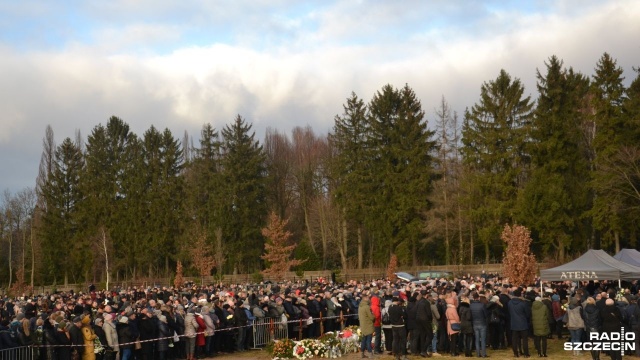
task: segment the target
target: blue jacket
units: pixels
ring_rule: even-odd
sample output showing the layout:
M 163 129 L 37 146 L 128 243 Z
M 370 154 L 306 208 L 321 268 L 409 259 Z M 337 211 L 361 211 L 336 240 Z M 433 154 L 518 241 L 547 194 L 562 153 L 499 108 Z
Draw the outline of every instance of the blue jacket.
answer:
M 531 318 L 531 309 L 529 305 L 523 299 L 519 298 L 514 298 L 509 301 L 508 308 L 510 317 L 511 331 L 520 331 L 527 330 L 529 322 Z
M 470 304 L 470 308 L 472 319 L 473 326 L 476 327 L 487 326 L 488 324 L 489 313 L 486 307 L 482 302 L 476 300 L 472 300 Z

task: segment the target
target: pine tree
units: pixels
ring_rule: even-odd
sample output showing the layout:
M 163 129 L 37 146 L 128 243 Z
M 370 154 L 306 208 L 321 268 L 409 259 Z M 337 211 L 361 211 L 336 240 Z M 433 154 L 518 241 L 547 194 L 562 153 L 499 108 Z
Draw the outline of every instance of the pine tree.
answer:
M 533 105 L 529 97 L 524 97 L 524 87 L 518 78 L 513 80 L 504 69 L 495 80 L 482 84 L 480 100 L 472 108 L 465 111 L 462 134 L 462 141 L 464 145 L 461 150 L 464 163 L 471 170 L 465 179 L 468 195 L 466 208 L 470 209 L 469 216 L 477 232 L 478 237 L 484 246 L 485 261 L 489 262 L 492 247 L 497 244 L 493 243 L 500 233 L 502 224 L 512 221 L 517 194 L 524 184 L 524 170 L 528 161 L 525 151 L 525 145 L 527 141 L 527 130 Z
M 366 209 L 370 207 L 367 185 L 369 154 L 366 144 L 369 126 L 367 106 L 354 92 L 343 106 L 343 114 L 335 116 L 333 129 L 328 138 L 330 147 L 333 151 L 330 164 L 330 172 L 334 185 L 332 193 L 337 204 L 342 208 L 343 216 L 343 241 L 346 242 L 348 238 L 348 229 L 347 222 L 355 223 L 357 238 L 357 269 L 362 268 L 364 252 L 361 228 L 364 224 Z
M 168 272 L 169 262 L 168 254 L 175 254 L 178 237 L 182 234 L 181 223 L 184 211 L 182 178 L 180 176 L 183 164 L 182 151 L 177 140 L 172 135 L 167 128 L 161 133 L 152 126 L 143 136 L 143 148 L 144 170 L 146 177 L 146 200 L 147 208 L 145 214 L 145 225 L 146 231 L 143 239 L 147 249 L 141 256 L 150 270 L 150 277 L 152 268 L 160 268 L 164 259 L 165 272 Z
M 617 253 L 620 249 L 620 237 L 626 226 L 625 215 L 626 211 L 623 198 L 614 192 L 610 191 L 610 187 L 615 180 L 615 176 L 607 170 L 607 164 L 623 146 L 638 144 L 630 133 L 623 114 L 623 104 L 625 100 L 625 93 L 623 71 L 609 54 L 605 52 L 597 64 L 591 87 L 594 129 L 593 150 L 595 155 L 592 185 L 595 191 L 593 207 L 590 213 L 593 217 L 595 227 L 602 233 L 604 245 L 613 242 Z
M 417 247 L 423 236 L 424 220 L 423 216 L 428 207 L 427 196 L 431 190 L 431 183 L 433 179 L 433 157 L 436 145 L 432 138 L 435 132 L 428 130 L 421 104 L 412 89 L 407 85 L 398 91 L 389 84 L 375 94 L 369 105 L 369 121 L 371 128 L 366 144 L 371 150 L 371 166 L 369 174 L 370 179 L 372 208 L 368 222 L 370 229 L 385 241 L 377 244 L 390 250 L 389 254 L 398 253 L 400 262 L 417 264 Z
M 225 241 L 225 250 L 229 256 L 227 264 L 233 265 L 235 271 L 242 271 L 249 272 L 262 267 L 258 261 L 264 241 L 260 234 L 260 230 L 267 214 L 265 184 L 266 180 L 265 157 L 263 149 L 251 131 L 252 126 L 246 123 L 244 119 L 238 115 L 233 123 L 222 130 L 222 172 L 221 176 L 224 189 L 219 200 L 223 202 L 224 208 L 224 228 L 221 233 Z
M 589 207 L 588 168 L 585 146 L 580 128 L 585 120 L 584 104 L 588 88 L 588 79 L 570 69 L 563 69 L 561 60 L 554 56 L 549 59 L 546 75 L 538 72 L 538 90 L 540 95 L 531 126 L 529 150 L 532 166 L 530 178 L 520 195 L 518 205 L 520 221 L 533 229 L 539 239 L 544 254 L 551 252 L 557 255 L 559 261 L 563 261 L 566 251 L 574 244 L 580 244 L 587 240 L 583 237 L 586 232 L 580 218 Z
M 43 225 L 40 229 L 45 266 L 48 278 L 57 281 L 60 274 L 76 276 L 86 274 L 90 268 L 92 257 L 90 252 L 85 251 L 88 245 L 81 235 L 83 225 L 80 220 L 79 209 L 84 198 L 80 183 L 80 176 L 84 169 L 84 159 L 78 145 L 73 142 L 70 138 L 66 138 L 56 149 L 54 156 L 53 171 L 41 190 L 47 207 L 43 215 Z M 77 276 L 75 280 L 80 280 Z
M 268 267 L 261 273 L 268 278 L 277 281 L 284 281 L 284 275 L 294 267 L 302 264 L 307 260 L 292 260 L 291 256 L 296 247 L 296 244 L 289 244 L 289 240 L 291 236 L 291 232 L 285 229 L 289 220 L 282 220 L 272 211 L 269 216 L 268 225 L 260 231 L 268 240 L 265 244 L 265 251 L 261 258 L 267 262 Z

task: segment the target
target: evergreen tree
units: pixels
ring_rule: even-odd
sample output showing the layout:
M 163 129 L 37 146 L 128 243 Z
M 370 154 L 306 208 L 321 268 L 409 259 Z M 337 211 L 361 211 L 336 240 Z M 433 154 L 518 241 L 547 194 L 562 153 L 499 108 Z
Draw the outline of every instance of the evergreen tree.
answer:
M 40 189 L 47 207 L 43 215 L 43 224 L 40 230 L 45 265 L 44 269 L 47 273 L 47 278 L 56 281 L 62 280 L 58 277 L 72 275 L 76 281 L 82 280 L 77 275 L 85 274 L 90 269 L 92 258 L 91 252 L 87 251 L 87 243 L 81 235 L 82 225 L 79 216 L 79 210 L 83 197 L 80 181 L 81 174 L 84 169 L 84 160 L 80 148 L 70 138 L 66 138 L 55 150 L 52 172 Z
M 597 64 L 591 88 L 594 124 L 593 149 L 595 156 L 592 186 L 595 190 L 593 206 L 591 213 L 593 217 L 595 227 L 602 233 L 604 245 L 613 242 L 617 253 L 620 248 L 620 237 L 626 226 L 625 215 L 626 211 L 623 198 L 614 191 L 609 191 L 616 176 L 609 171 L 607 164 L 620 150 L 622 146 L 635 144 L 633 136 L 625 122 L 623 114 L 623 104 L 625 100 L 625 93 L 623 71 L 609 55 L 605 52 Z
M 519 79 L 512 80 L 505 70 L 502 70 L 496 80 L 483 83 L 479 102 L 465 112 L 462 134 L 463 147 L 462 152 L 464 162 L 471 170 L 466 179 L 469 190 L 468 200 L 470 212 L 470 218 L 484 247 L 485 262 L 488 262 L 494 244 L 499 237 L 503 224 L 512 222 L 514 209 L 518 191 L 524 184 L 524 170 L 528 162 L 525 151 L 525 145 L 527 141 L 527 130 L 533 105 L 529 96 L 524 97 L 524 88 Z
M 234 267 L 233 271 L 242 271 L 251 272 L 262 267 L 258 260 L 262 252 L 264 241 L 260 232 L 267 213 L 265 184 L 266 180 L 265 157 L 263 149 L 251 131 L 252 126 L 246 122 L 239 114 L 233 123 L 222 130 L 222 183 L 224 187 L 220 200 L 224 205 L 224 226 L 222 235 L 227 246 L 225 250 L 228 255 L 229 263 Z
M 218 269 L 222 266 L 225 258 L 221 240 L 216 234 L 221 234 L 224 226 L 225 216 L 225 188 L 221 174 L 221 144 L 219 133 L 209 124 L 205 124 L 201 131 L 199 147 L 192 150 L 193 157 L 185 166 L 184 175 L 187 198 L 187 222 L 186 226 L 191 227 L 196 226 L 206 233 L 206 241 L 208 245 L 216 247 L 215 256 Z M 196 225 L 188 224 L 192 221 L 196 221 Z M 185 237 L 185 241 L 192 240 Z
M 150 268 L 150 277 L 152 268 L 160 269 L 161 261 L 164 260 L 165 273 L 169 272 L 169 254 L 175 254 L 177 239 L 181 232 L 180 222 L 184 213 L 182 179 L 180 175 L 183 164 L 182 151 L 177 140 L 172 135 L 168 128 L 161 133 L 153 126 L 143 135 L 143 148 L 144 170 L 146 177 L 146 204 L 148 204 L 145 214 L 145 232 L 143 240 L 147 248 L 140 256 Z
M 100 124 L 95 127 L 87 138 L 85 155 L 86 161 L 86 168 L 82 175 L 81 182 L 82 191 L 86 194 L 86 199 L 81 210 L 81 215 L 85 226 L 84 237 L 96 237 L 103 226 L 110 235 L 114 245 L 116 259 L 126 259 L 125 264 L 132 266 L 132 274 L 136 277 L 135 264 L 135 257 L 131 250 L 138 254 L 140 249 L 135 248 L 141 244 L 140 238 L 135 237 L 140 230 L 141 214 L 140 210 L 141 204 L 131 204 L 135 200 L 142 201 L 143 189 L 139 187 L 134 189 L 127 188 L 134 179 L 145 175 L 141 171 L 140 154 L 131 150 L 137 140 L 136 135 L 130 132 L 129 125 L 119 118 L 114 116 L 108 119 L 106 126 Z M 114 270 L 118 271 L 118 264 L 114 264 Z
M 366 210 L 370 205 L 368 201 L 367 180 L 368 175 L 369 153 L 366 145 L 369 126 L 367 108 L 363 100 L 353 92 L 343 107 L 344 111 L 342 115 L 336 115 L 332 133 L 329 134 L 329 142 L 332 152 L 330 167 L 331 176 L 334 184 L 333 193 L 336 203 L 342 208 L 343 216 L 343 242 L 348 236 L 347 222 L 350 221 L 355 224 L 357 237 L 357 269 L 362 268 L 364 251 L 361 227 L 363 226 Z
M 433 175 L 433 156 L 436 146 L 432 138 L 435 132 L 428 130 L 421 104 L 412 89 L 407 85 L 398 91 L 388 84 L 375 94 L 369 105 L 371 131 L 367 139 L 367 145 L 371 150 L 371 168 L 369 174 L 371 180 L 372 216 L 369 223 L 370 227 L 381 239 L 377 244 L 390 250 L 390 254 L 378 253 L 385 257 L 381 260 L 386 263 L 387 255 L 397 254 L 400 262 L 412 262 L 414 266 L 417 261 L 417 247 L 423 236 L 424 219 L 423 214 L 428 208 L 427 196 L 430 192 Z
M 588 168 L 585 147 L 580 128 L 585 119 L 584 104 L 589 84 L 588 79 L 570 69 L 566 70 L 562 68 L 562 61 L 553 55 L 547 64 L 547 73 L 543 75 L 538 71 L 538 90 L 540 94 L 532 122 L 529 151 L 531 156 L 532 168 L 530 178 L 519 199 L 520 222 L 528 225 L 536 232 L 545 255 L 551 250 L 562 262 L 568 248 L 575 244 L 580 244 L 584 242 L 587 231 L 580 217 L 589 207 Z

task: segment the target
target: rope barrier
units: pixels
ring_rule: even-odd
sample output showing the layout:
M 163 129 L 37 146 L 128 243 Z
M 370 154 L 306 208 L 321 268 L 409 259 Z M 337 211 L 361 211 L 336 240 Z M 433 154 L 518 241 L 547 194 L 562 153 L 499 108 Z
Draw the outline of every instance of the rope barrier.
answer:
M 176 337 L 180 338 L 184 337 L 188 338 L 192 338 L 198 335 L 205 334 L 208 332 L 197 332 L 192 335 L 174 335 L 170 336 L 144 340 L 137 340 L 133 342 L 123 343 L 119 343 L 118 346 L 123 346 L 134 345 L 138 343 L 143 344 L 141 343 L 153 342 L 161 340 L 173 339 Z M 309 319 L 300 319 L 285 321 L 277 321 L 278 318 L 270 317 L 264 317 L 268 319 L 275 319 L 269 325 L 273 326 L 294 323 L 301 323 L 301 321 L 306 321 Z M 44 348 L 53 347 L 57 348 L 64 347 L 76 347 L 93 346 L 93 344 L 88 345 L 84 344 L 76 345 L 46 345 L 30 345 L 30 347 Z M 214 329 L 214 334 L 220 332 L 230 331 L 243 328 L 252 328 L 253 325 L 248 324 L 244 326 L 229 327 L 221 329 Z M 348 315 L 343 315 L 328 317 L 311 318 L 313 321 L 320 320 L 320 321 L 357 316 L 357 314 L 350 314 Z M 108 346 L 108 344 L 101 344 L 104 346 Z

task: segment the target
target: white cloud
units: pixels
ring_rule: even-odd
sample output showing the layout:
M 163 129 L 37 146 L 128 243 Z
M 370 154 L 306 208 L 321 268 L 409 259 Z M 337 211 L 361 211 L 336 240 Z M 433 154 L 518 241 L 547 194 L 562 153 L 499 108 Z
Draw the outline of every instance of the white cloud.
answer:
M 565 64 L 589 75 L 603 52 L 607 50 L 632 77 L 631 68 L 639 58 L 640 50 L 635 40 L 639 31 L 640 3 L 629 0 L 586 6 L 576 13 L 568 10 L 546 14 L 496 13 L 483 8 L 462 10 L 451 7 L 442 11 L 449 14 L 458 11 L 490 14 L 467 25 L 447 23 L 401 34 L 392 27 L 401 26 L 406 18 L 415 20 L 416 14 L 399 13 L 397 8 L 384 3 L 361 14 L 362 7 L 342 2 L 327 8 L 307 12 L 284 22 L 274 33 L 295 31 L 294 36 L 273 47 L 249 47 L 261 34 L 248 31 L 253 40 L 246 43 L 183 47 L 164 54 L 154 54 L 123 51 L 139 43 L 177 41 L 184 25 L 134 23 L 121 27 L 110 26 L 94 33 L 100 41 L 94 44 L 70 43 L 61 50 L 19 52 L 10 47 L 0 47 L 0 114 L 0 150 L 13 149 L 22 153 L 35 174 L 45 125 L 51 124 L 59 141 L 80 128 L 86 137 L 92 127 L 114 115 L 121 116 L 139 136 L 152 124 L 159 128 L 169 127 L 179 139 L 185 129 L 195 137 L 203 123 L 208 122 L 219 128 L 230 122 L 238 112 L 260 130 L 270 126 L 286 132 L 296 125 L 311 125 L 318 133 L 331 128 L 334 115 L 341 112 L 345 99 L 353 90 L 366 101 L 387 82 L 399 87 L 409 83 L 421 99 L 428 117 L 433 117 L 433 110 L 443 94 L 458 112 L 476 102 L 481 82 L 495 79 L 501 68 L 522 79 L 529 94 L 535 95 L 535 68 L 544 69 L 544 61 L 554 54 L 565 60 Z M 2 176 L 0 187 L 20 188 L 15 181 Z M 9 162 L 6 152 L 2 151 L 0 168 Z M 390 34 L 376 39 L 367 33 L 384 34 L 387 30 Z M 304 30 L 307 21 L 316 25 L 312 30 Z M 428 13 L 424 18 L 437 19 L 437 14 Z M 258 29 L 269 28 L 269 24 L 261 24 Z

